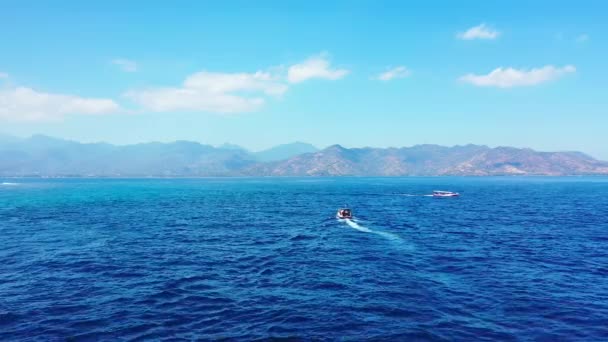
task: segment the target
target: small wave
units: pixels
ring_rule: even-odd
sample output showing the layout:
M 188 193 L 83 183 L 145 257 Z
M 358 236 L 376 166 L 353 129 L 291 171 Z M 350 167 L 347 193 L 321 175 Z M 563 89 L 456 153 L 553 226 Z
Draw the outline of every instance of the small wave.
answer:
M 298 234 L 290 238 L 291 241 L 297 241 L 310 240 L 316 238 L 313 236 L 301 234 Z
M 15 186 L 19 185 L 19 183 L 11 182 L 2 182 L 1 185 L 6 186 Z

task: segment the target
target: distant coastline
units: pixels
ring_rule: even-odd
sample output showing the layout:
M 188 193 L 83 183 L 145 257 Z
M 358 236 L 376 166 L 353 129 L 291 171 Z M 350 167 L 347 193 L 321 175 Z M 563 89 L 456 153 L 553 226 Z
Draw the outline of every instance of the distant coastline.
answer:
M 34 175 L 18 176 L 0 176 L 0 179 L 15 180 L 22 179 L 26 180 L 63 179 L 96 179 L 119 180 L 156 179 L 160 180 L 165 179 L 169 180 L 173 179 L 177 180 L 200 179 L 326 179 L 371 178 L 385 179 L 412 178 L 475 178 L 565 178 L 603 178 L 608 177 L 608 174 L 574 174 L 570 175 L 566 174 L 562 175 L 526 174 L 525 175 L 503 174 L 505 175 L 495 174 L 497 175 L 413 175 L 391 176 L 359 175 L 343 175 L 323 176 L 325 175 L 299 176 L 286 175 L 284 176 L 233 176 L 229 175 L 223 176 L 139 176 L 103 176 L 105 175 L 96 176 L 76 175 L 70 176 L 66 175 L 56 176 L 38 176 Z
M 581 152 L 540 152 L 528 148 L 498 147 L 493 148 L 482 145 L 461 145 L 449 147 L 429 144 L 397 148 L 346 148 L 336 144 L 320 150 L 309 144 L 299 142 L 282 145 L 260 152 L 252 152 L 235 145 L 211 146 L 189 141 L 178 141 L 170 143 L 146 143 L 120 146 L 103 143 L 86 144 L 39 135 L 24 139 L 16 138 L 0 140 L 0 177 L 51 178 L 169 178 L 284 177 L 378 177 L 497 176 L 575 176 L 608 175 L 608 162 L 598 160 Z

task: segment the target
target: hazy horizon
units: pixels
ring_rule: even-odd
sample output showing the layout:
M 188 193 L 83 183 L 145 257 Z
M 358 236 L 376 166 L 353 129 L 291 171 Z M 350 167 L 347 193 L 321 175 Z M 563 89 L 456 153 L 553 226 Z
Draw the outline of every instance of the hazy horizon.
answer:
M 282 145 L 301 144 L 309 145 L 320 150 L 336 145 L 351 149 L 364 148 L 378 148 L 382 149 L 389 148 L 408 148 L 423 145 L 433 145 L 445 147 L 451 147 L 472 145 L 479 146 L 486 146 L 490 148 L 507 147 L 511 147 L 521 149 L 531 149 L 538 152 L 580 152 L 588 155 L 598 160 L 606 160 L 584 151 L 571 149 L 559 150 L 542 150 L 527 146 L 518 146 L 496 145 L 468 143 L 469 144 L 455 144 L 451 145 L 445 144 L 425 143 L 409 145 L 389 146 L 380 146 L 364 145 L 352 146 L 337 142 L 327 145 L 319 146 L 306 141 L 299 140 L 282 142 L 259 149 L 253 149 L 249 147 L 227 141 L 217 144 L 209 143 L 205 141 L 184 139 L 168 140 L 156 140 L 142 141 L 130 143 L 118 143 L 100 140 L 96 141 L 84 141 L 38 133 L 27 136 L 19 136 L 0 132 L 0 136 L 9 136 L 20 139 L 27 139 L 36 136 L 45 136 L 51 138 L 70 141 L 85 144 L 105 143 L 116 146 L 124 146 L 151 143 L 171 143 L 181 141 L 193 142 L 218 148 L 222 147 L 222 145 L 231 145 L 235 147 L 243 148 L 247 151 L 256 153 L 265 151 Z

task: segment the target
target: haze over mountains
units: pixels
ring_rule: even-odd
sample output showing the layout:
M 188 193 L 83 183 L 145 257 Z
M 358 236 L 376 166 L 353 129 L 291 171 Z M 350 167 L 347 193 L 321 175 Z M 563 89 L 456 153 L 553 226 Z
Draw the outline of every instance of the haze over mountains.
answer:
M 217 147 L 189 141 L 178 141 L 170 143 L 154 142 L 120 146 L 103 143 L 86 144 L 39 135 L 24 139 L 0 135 L 0 177 L 29 176 L 54 177 L 68 176 L 103 177 L 151 177 L 256 176 L 420 176 L 465 175 L 483 176 L 494 175 L 608 175 L 608 162 L 599 161 L 580 152 L 539 152 L 529 149 L 472 145 L 448 147 L 433 145 L 421 145 L 399 148 L 345 148 L 337 144 L 321 150 L 309 144 L 301 143 L 284 144 L 261 152 L 251 152 L 239 146 L 227 144 Z

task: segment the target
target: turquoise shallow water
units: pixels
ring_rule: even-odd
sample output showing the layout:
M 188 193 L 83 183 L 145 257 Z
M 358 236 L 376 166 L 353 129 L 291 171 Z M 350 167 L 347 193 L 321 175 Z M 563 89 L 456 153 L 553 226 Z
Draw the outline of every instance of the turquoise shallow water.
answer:
M 311 340 L 547 340 L 608 340 L 608 178 L 579 177 L 575 178 L 333 178 L 145 179 L 135 180 L 91 179 L 0 179 L 0 340 L 82 340 L 221 339 L 250 340 L 276 338 Z M 334 219 L 335 210 L 346 203 L 354 209 L 355 221 L 349 222 Z M 462 197 L 441 199 L 421 196 L 437 189 L 459 191 Z

